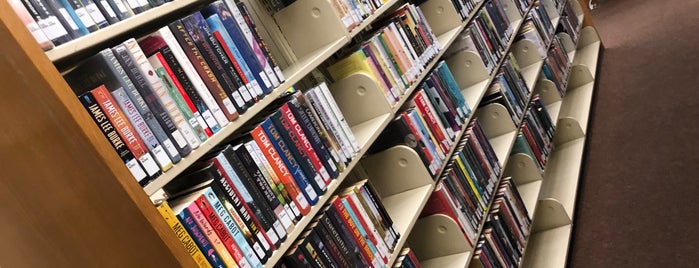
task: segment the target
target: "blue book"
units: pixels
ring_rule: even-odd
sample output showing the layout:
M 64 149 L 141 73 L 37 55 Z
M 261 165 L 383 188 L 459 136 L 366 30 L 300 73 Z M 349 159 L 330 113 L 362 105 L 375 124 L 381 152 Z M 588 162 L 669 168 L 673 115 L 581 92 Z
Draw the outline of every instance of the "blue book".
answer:
M 209 202 L 216 212 L 218 217 L 227 229 L 229 233 L 242 252 L 245 258 L 252 267 L 261 268 L 262 264 L 259 258 L 257 257 L 231 216 L 227 210 L 217 197 L 213 190 L 209 187 L 204 193 L 207 200 Z
M 253 96 L 262 97 L 265 95 L 264 91 L 256 78 L 243 57 L 238 48 L 233 41 L 233 40 L 224 26 L 218 14 L 213 14 L 206 17 L 206 21 L 211 30 L 211 34 L 214 35 L 217 31 L 224 42 L 220 42 L 222 47 L 227 48 L 227 51 L 230 52 L 229 57 L 236 68 L 236 70 L 243 80 L 246 86 L 250 89 Z M 230 58 L 231 55 L 234 58 Z
M 187 209 L 186 206 L 181 212 L 177 214 L 177 217 L 183 225 L 207 259 L 212 266 L 215 267 L 225 268 L 226 266 L 222 262 L 222 260 L 213 247 L 210 242 L 202 231 L 198 226 L 195 219 Z
M 447 64 L 442 60 L 437 67 L 437 71 L 439 72 L 440 76 L 445 83 L 450 94 L 455 101 L 458 107 L 457 111 L 460 111 L 461 115 L 460 116 L 465 119 L 468 118 L 471 111 L 466 102 L 455 79 L 452 73 Z
M 74 23 L 70 25 L 72 28 L 73 24 L 77 27 L 77 31 L 80 35 L 81 36 L 89 34 L 92 30 L 88 29 L 76 12 L 73 6 L 69 1 L 70 0 L 58 0 L 59 2 L 68 14 Z M 83 18 L 90 19 L 89 16 L 83 16 Z
M 216 15 L 225 29 L 232 43 L 226 40 L 229 46 L 233 46 L 237 48 L 240 54 L 245 61 L 255 79 L 259 84 L 265 96 L 275 88 L 268 75 L 264 70 L 251 46 L 248 43 L 240 27 L 234 18 L 231 12 L 222 0 L 219 0 L 202 9 L 202 13 L 207 19 Z M 214 27 L 210 24 L 212 28 Z
M 413 109 L 409 111 L 407 115 L 411 119 L 410 122 L 420 133 L 420 137 L 430 153 L 434 156 L 434 158 L 437 162 L 437 167 L 441 166 L 444 157 L 445 157 L 440 148 L 437 148 L 437 144 L 434 143 L 430 137 L 429 129 L 424 124 L 417 111 Z
M 279 153 L 280 158 L 283 160 L 289 171 L 293 175 L 294 179 L 298 186 L 302 191 L 303 194 L 311 205 L 315 205 L 318 201 L 318 195 L 317 193 L 311 184 L 307 176 L 305 175 L 298 162 L 294 157 L 276 128 L 270 118 L 266 118 L 260 125 L 267 135 L 272 142 L 275 148 Z

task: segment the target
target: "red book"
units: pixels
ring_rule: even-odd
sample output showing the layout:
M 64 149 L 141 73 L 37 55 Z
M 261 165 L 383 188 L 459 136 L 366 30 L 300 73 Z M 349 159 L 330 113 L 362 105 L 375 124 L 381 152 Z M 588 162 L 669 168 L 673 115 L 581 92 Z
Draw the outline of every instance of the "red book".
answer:
M 291 129 L 294 133 L 300 140 L 303 147 L 299 149 L 306 150 L 306 154 L 310 159 L 314 167 L 320 174 L 322 179 L 329 185 L 332 179 L 327 170 L 318 156 L 312 145 L 310 141 L 304 132 L 289 106 L 289 103 L 286 103 L 280 107 L 281 115 L 290 123 Z M 286 125 L 284 127 L 286 130 Z
M 194 202 L 199 208 L 202 214 L 204 215 L 222 243 L 238 265 L 241 267 L 250 267 L 250 265 L 245 258 L 244 254 L 242 252 L 231 236 L 227 228 L 221 221 L 218 217 L 215 211 L 209 203 L 204 195 L 202 193 Z
M 355 202 L 356 194 L 353 190 L 351 193 L 341 194 L 341 198 L 347 200 L 347 202 L 350 206 L 366 233 L 370 241 L 374 244 L 377 249 L 378 256 L 384 264 L 388 263 L 388 258 L 387 254 L 389 254 L 382 239 L 376 236 L 376 232 L 371 231 L 375 229 L 375 227 L 371 221 L 367 222 L 367 221 L 362 214 L 367 212 L 365 211 L 363 212 L 359 210 L 365 210 L 361 205 Z M 354 197 L 351 195 L 355 195 Z
M 161 64 L 173 83 L 173 85 L 178 91 L 182 97 L 192 113 L 197 119 L 201 116 L 198 110 L 194 104 L 190 97 L 181 84 L 178 78 L 175 74 L 162 54 L 159 52 L 155 54 L 157 56 L 158 60 Z M 199 122 L 208 137 L 210 137 L 214 134 L 203 119 Z
M 366 241 L 360 232 L 354 221 L 351 218 L 350 214 L 342 203 L 341 198 L 335 196 L 329 201 L 341 217 L 344 223 L 351 232 L 356 244 L 360 247 L 360 252 L 366 260 L 370 260 L 374 264 L 376 259 L 373 254 Z
M 133 127 L 126 118 L 124 114 L 117 105 L 117 104 L 108 90 L 103 84 L 97 88 L 93 89 L 91 93 L 100 107 L 104 112 L 109 120 L 114 126 L 117 132 L 132 153 L 139 161 L 149 175 L 152 176 L 159 173 L 160 169 L 155 161 L 150 154 L 145 144 L 136 133 L 137 133 Z
M 419 142 L 421 135 L 420 133 L 411 122 L 411 120 L 408 115 L 404 112 L 399 116 L 401 116 L 406 123 L 406 124 L 410 129 L 410 130 L 414 136 L 418 141 Z M 435 159 L 434 157 L 427 148 L 427 147 L 426 143 L 424 146 L 421 146 L 423 153 L 427 158 L 429 162 L 430 163 L 434 163 Z
M 259 125 L 251 131 L 251 135 L 263 153 L 287 191 L 300 211 L 302 215 L 307 215 L 310 211 L 311 207 L 308 201 L 303 195 L 300 188 L 299 188 L 290 172 L 284 163 L 279 154 L 264 131 L 262 127 Z
M 448 194 L 442 184 L 440 183 L 435 190 L 431 195 L 422 212 L 420 217 L 430 216 L 436 214 L 442 214 L 447 216 L 453 219 L 459 226 L 463 230 L 465 230 L 465 226 L 469 222 L 462 222 L 459 217 L 455 213 L 453 208 L 448 199 L 449 199 Z M 471 246 L 474 246 L 468 235 L 464 231 L 464 235 Z
M 413 101 L 420 112 L 420 113 L 429 126 L 430 130 L 435 136 L 439 143 L 440 147 L 445 154 L 446 155 L 449 151 L 451 145 L 451 141 L 447 135 L 445 135 L 445 130 L 441 122 L 435 115 L 436 112 L 431 105 L 424 91 L 420 90 L 414 95 Z

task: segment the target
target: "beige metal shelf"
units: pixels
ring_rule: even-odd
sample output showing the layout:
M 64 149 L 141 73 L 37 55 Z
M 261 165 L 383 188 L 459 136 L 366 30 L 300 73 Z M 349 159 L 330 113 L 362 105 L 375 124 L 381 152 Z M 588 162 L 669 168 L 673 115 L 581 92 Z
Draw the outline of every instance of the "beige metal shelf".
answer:
M 529 239 L 526 255 L 524 256 L 521 267 L 526 268 L 556 268 L 565 267 L 566 258 L 570 240 L 571 225 L 566 225 L 556 228 L 532 234 Z

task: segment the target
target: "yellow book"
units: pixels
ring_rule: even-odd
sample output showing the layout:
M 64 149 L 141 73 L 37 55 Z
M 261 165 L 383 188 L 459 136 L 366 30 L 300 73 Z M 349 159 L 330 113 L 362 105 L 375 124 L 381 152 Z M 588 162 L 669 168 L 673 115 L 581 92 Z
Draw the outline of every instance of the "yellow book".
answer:
M 197 246 L 195 242 L 188 233 L 186 229 L 179 221 L 174 214 L 167 202 L 163 201 L 163 202 L 156 206 L 157 209 L 170 227 L 171 227 L 184 246 L 186 250 L 194 260 L 200 268 L 212 268 L 206 258 Z
M 367 61 L 367 58 L 365 54 L 362 50 L 358 50 L 334 64 L 327 69 L 333 80 L 338 81 L 342 79 L 350 76 L 357 73 L 363 73 L 367 75 L 375 81 L 377 85 L 381 85 L 381 83 L 377 77 L 373 70 Z
M 481 196 L 474 183 L 475 183 L 466 169 L 466 168 L 460 157 L 455 157 L 456 161 L 466 178 L 465 178 L 469 185 L 471 189 L 477 198 L 482 208 L 486 208 L 483 205 L 483 201 Z

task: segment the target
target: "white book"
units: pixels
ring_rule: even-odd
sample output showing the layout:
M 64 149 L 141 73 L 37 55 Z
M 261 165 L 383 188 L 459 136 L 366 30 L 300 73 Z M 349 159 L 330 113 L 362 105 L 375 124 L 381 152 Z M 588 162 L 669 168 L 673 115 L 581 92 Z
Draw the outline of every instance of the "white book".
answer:
M 321 121 L 328 129 L 330 134 L 334 136 L 340 147 L 340 152 L 344 155 L 346 159 L 351 159 L 354 154 L 353 148 L 342 128 L 339 123 L 330 110 L 329 106 L 324 102 L 324 98 L 320 92 L 319 85 L 306 93 L 306 96 L 310 101 L 314 109 L 321 119 Z
M 346 121 L 342 113 L 337 104 L 332 96 L 328 87 L 326 83 L 320 83 L 320 92 L 324 95 L 325 99 L 333 113 L 334 114 L 348 139 L 355 153 L 359 152 L 361 149 L 354 135 Z
M 135 39 L 131 38 L 123 43 L 129 50 L 142 75 L 150 85 L 159 97 L 159 100 L 169 114 L 191 148 L 196 149 L 200 145 L 200 141 L 196 134 L 184 117 L 175 103 L 168 93 L 167 90 L 151 65 Z
M 228 119 L 217 103 L 215 99 L 192 64 L 168 27 L 163 27 L 157 31 L 167 44 L 188 78 L 201 98 L 209 109 L 208 111 L 202 114 L 202 115 L 209 125 L 213 124 L 212 119 L 221 127 L 223 127 L 229 123 Z

